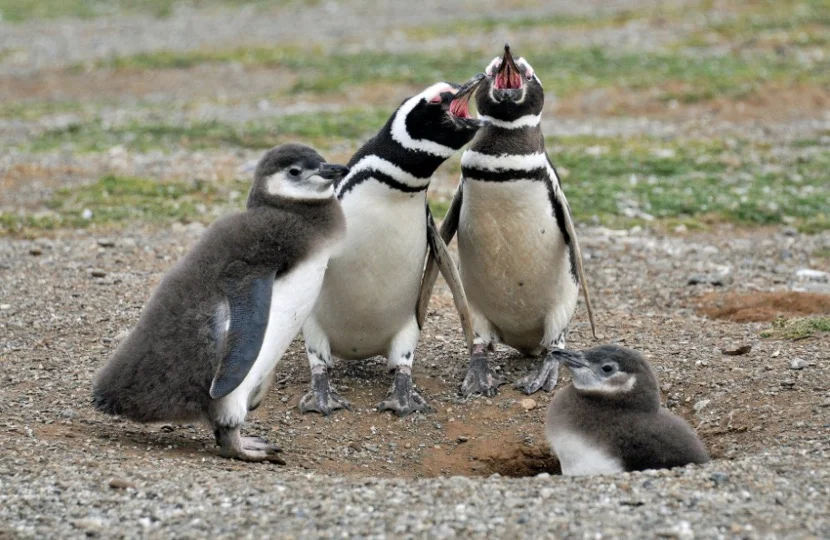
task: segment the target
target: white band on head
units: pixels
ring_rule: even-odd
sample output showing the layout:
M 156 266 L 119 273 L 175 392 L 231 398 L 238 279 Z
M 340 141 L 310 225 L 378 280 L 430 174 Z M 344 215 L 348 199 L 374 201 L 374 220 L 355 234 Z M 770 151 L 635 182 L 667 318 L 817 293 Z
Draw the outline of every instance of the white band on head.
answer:
M 526 115 L 512 121 L 507 121 L 501 120 L 485 115 L 480 114 L 479 118 L 497 127 L 505 129 L 516 129 L 526 127 L 534 127 L 539 125 L 541 121 L 541 114 L 537 115 Z
M 455 89 L 446 83 L 442 82 L 433 85 L 403 103 L 396 113 L 392 124 L 391 133 L 393 139 L 406 149 L 421 151 L 447 159 L 454 154 L 456 150 L 436 142 L 425 139 L 412 139 L 406 128 L 406 119 L 409 114 L 422 99 L 428 101 L 441 93 L 449 91 L 455 91 Z
M 497 68 L 500 67 L 502 61 L 502 57 L 495 57 L 487 66 L 485 69 L 485 74 L 488 76 L 492 76 L 495 69 L 499 69 Z

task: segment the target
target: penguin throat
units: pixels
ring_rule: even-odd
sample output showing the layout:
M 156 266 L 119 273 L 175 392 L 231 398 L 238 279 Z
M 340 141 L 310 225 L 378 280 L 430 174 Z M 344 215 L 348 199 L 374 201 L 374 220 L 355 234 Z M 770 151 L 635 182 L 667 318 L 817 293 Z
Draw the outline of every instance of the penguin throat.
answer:
M 450 114 L 458 118 L 467 119 L 471 118 L 469 110 L 469 98 L 470 97 L 466 96 L 459 99 L 456 99 L 451 102 L 449 109 Z
M 508 64 L 495 75 L 494 82 L 494 87 L 501 90 L 518 89 L 522 88 L 523 84 L 521 73 L 519 73 Z

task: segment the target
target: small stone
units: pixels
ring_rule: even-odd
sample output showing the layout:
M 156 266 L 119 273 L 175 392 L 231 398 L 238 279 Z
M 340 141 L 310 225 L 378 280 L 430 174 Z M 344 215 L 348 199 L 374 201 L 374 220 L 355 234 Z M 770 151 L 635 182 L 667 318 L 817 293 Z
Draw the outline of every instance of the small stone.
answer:
M 69 408 L 62 410 L 59 414 L 61 417 L 70 419 L 75 417 L 77 416 L 77 412 L 73 409 L 72 408 Z
M 30 255 L 34 256 L 38 256 L 42 255 L 43 252 L 42 251 L 39 247 L 34 247 L 29 250 Z
M 97 244 L 102 247 L 114 247 L 115 245 L 115 240 L 110 238 L 100 238 L 97 240 Z
M 404 448 L 409 449 L 410 449 L 412 445 L 410 445 L 412 444 L 408 442 L 404 444 Z
M 780 357 L 781 351 L 779 350 L 775 350 L 771 355 L 772 358 L 777 358 L 779 355 Z
M 130 488 L 134 489 L 137 487 L 134 483 L 124 479 L 115 477 L 109 480 L 108 484 L 110 488 L 115 489 L 130 489 Z
M 693 408 L 696 413 L 699 413 L 708 406 L 711 401 L 710 399 L 704 399 L 699 401 L 694 404 Z
M 789 369 L 794 370 L 801 370 L 805 368 L 809 365 L 804 359 L 797 357 L 791 361 L 789 365 Z
M 520 401 L 520 404 L 527 412 L 536 408 L 537 404 L 535 400 L 531 398 L 525 398 Z
M 730 349 L 724 348 L 721 349 L 722 354 L 726 355 L 735 356 L 744 355 L 748 353 L 752 350 L 752 345 L 743 345 L 734 349 Z
M 173 425 L 169 424 L 163 424 L 165 425 L 160 426 L 160 431 L 168 433 L 174 432 L 175 428 Z
M 730 476 L 726 473 L 720 472 L 715 472 L 710 475 L 709 479 L 714 482 L 716 486 L 720 486 L 727 482 Z
M 0 310 L 7 310 L 11 309 L 12 305 L 10 304 L 0 304 Z
M 791 388 L 795 386 L 795 382 L 790 380 L 784 380 L 786 381 L 781 381 L 780 384 L 782 387 Z
M 376 445 L 367 443 L 363 445 L 366 450 L 372 453 L 376 453 L 379 451 L 379 447 Z
M 797 270 L 795 275 L 797 279 L 810 281 L 825 282 L 830 281 L 830 273 L 823 271 L 805 268 Z
M 442 424 L 435 422 L 434 424 L 434 428 L 439 430 L 442 429 Z
M 91 210 L 87 208 L 82 211 L 81 216 L 84 220 L 89 220 L 93 217 L 93 213 Z
M 90 272 L 91 277 L 102 278 L 106 276 L 106 272 L 104 270 L 100 269 L 91 269 Z
M 104 530 L 104 526 L 103 522 L 99 519 L 93 518 L 82 519 L 74 520 L 72 523 L 75 528 L 86 530 L 90 533 L 102 532 Z
M 456 440 L 457 440 L 458 443 L 465 443 L 470 439 L 466 436 L 461 435 L 463 436 L 458 436 Z

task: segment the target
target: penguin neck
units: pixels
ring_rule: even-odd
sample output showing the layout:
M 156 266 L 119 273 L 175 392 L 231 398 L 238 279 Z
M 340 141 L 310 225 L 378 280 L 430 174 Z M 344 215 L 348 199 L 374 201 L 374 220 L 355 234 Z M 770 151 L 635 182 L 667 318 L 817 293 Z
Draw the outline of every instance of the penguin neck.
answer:
M 637 387 L 642 382 L 638 379 L 633 390 L 616 394 L 578 390 L 574 387 L 576 398 L 586 406 L 596 410 L 615 411 L 650 412 L 656 412 L 661 408 L 659 392 L 656 388 L 646 387 Z
M 349 163 L 350 173 L 336 183 L 335 189 L 338 199 L 342 199 L 359 184 L 370 179 L 385 185 L 394 191 L 409 193 L 424 191 L 428 188 L 433 173 L 447 158 L 442 155 L 438 155 L 415 148 L 404 146 L 406 141 L 402 142 L 392 135 L 393 124 L 395 117 L 393 116 L 379 133 L 367 142 L 351 159 Z
M 469 148 L 464 153 L 461 160 L 463 179 L 496 182 L 506 182 L 518 180 L 528 180 L 549 181 L 552 176 L 552 167 L 548 160 L 544 144 L 544 139 L 541 129 L 538 125 L 512 129 L 506 129 L 486 124 L 478 133 Z

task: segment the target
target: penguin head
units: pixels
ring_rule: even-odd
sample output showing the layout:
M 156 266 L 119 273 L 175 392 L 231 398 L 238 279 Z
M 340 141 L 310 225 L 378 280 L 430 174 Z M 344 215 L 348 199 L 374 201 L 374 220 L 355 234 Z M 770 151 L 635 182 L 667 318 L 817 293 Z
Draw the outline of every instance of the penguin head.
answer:
M 598 398 L 639 402 L 650 407 L 656 403 L 659 408 L 659 392 L 656 377 L 652 368 L 643 355 L 636 351 L 615 345 L 605 345 L 581 352 L 562 349 L 553 352 L 572 374 L 573 385 L 579 394 Z
M 449 157 L 444 150 L 456 151 L 472 140 L 482 123 L 479 119 L 471 118 L 467 104 L 470 90 L 475 87 L 472 79 L 463 85 L 446 82 L 435 83 L 418 94 L 403 101 L 391 121 L 391 130 L 393 138 L 408 149 L 424 150 L 436 154 L 444 154 Z
M 514 59 L 511 53 L 509 44 L 505 44 L 504 56 L 494 58 L 485 70 L 485 77 L 478 86 L 475 93 L 477 107 L 480 115 L 506 122 L 511 122 L 525 116 L 540 116 L 544 103 L 544 93 L 541 82 L 530 64 L 523 58 Z
M 300 144 L 290 143 L 278 146 L 268 151 L 258 163 L 255 173 L 254 182 L 249 194 L 247 204 L 248 208 L 267 205 L 277 201 L 286 199 L 308 201 L 329 199 L 334 196 L 333 183 L 346 175 L 349 169 L 341 165 L 329 164 L 313 148 Z

